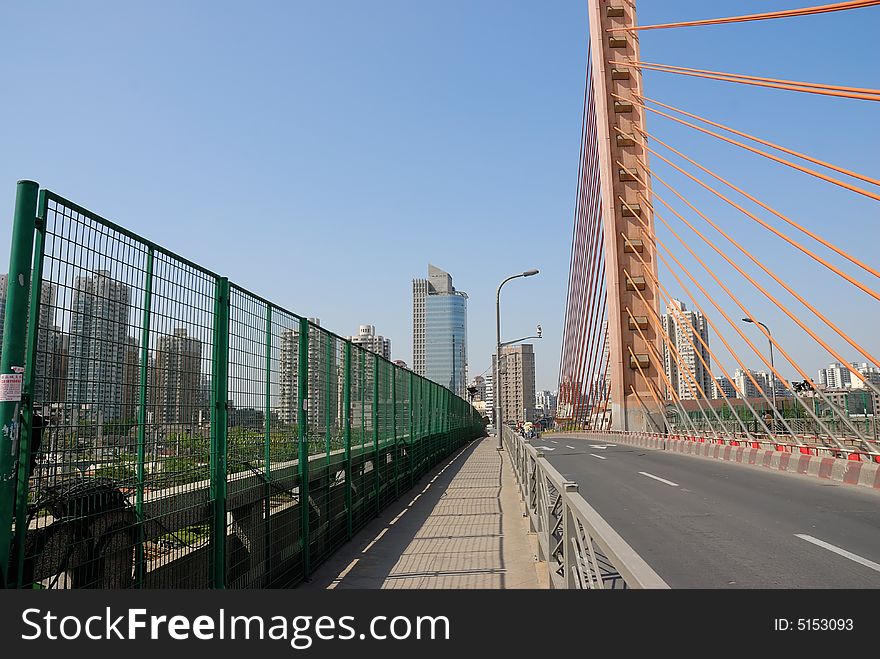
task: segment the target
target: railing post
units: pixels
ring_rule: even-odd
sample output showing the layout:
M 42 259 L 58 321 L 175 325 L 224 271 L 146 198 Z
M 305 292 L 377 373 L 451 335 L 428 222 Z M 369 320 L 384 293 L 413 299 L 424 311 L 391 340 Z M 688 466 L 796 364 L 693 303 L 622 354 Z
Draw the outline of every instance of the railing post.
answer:
M 145 535 L 143 506 L 144 500 L 147 410 L 149 373 L 149 346 L 152 300 L 152 286 L 154 259 L 154 251 L 152 247 L 148 247 L 146 264 L 139 372 L 139 380 L 136 472 L 137 479 L 136 509 L 138 526 L 135 571 L 135 586 L 139 588 L 143 586 L 146 569 L 146 559 L 144 549 Z
M 576 563 L 578 559 L 572 539 L 576 539 L 576 534 L 578 533 L 577 522 L 571 512 L 571 508 L 569 504 L 569 496 L 579 490 L 577 482 L 564 482 L 563 487 L 562 499 L 563 529 L 562 535 L 563 547 L 563 570 L 565 589 L 576 589 L 578 584 Z
M 309 321 L 305 318 L 301 318 L 299 325 L 297 373 L 297 396 L 298 400 L 297 411 L 298 460 L 299 474 L 299 502 L 301 527 L 300 532 L 300 545 L 304 579 L 310 574 L 310 533 L 309 472 L 308 425 L 307 410 L 308 400 L 309 352 Z
M 345 341 L 344 348 L 343 423 L 344 427 L 345 455 L 345 494 L 347 539 L 351 539 L 353 532 L 352 505 L 352 476 L 351 453 L 351 342 Z
M 211 536 L 211 555 L 212 559 L 211 582 L 213 588 L 223 589 L 226 585 L 226 539 L 227 535 L 226 520 L 227 443 L 228 383 L 228 353 L 230 290 L 228 278 L 219 278 L 216 283 L 214 313 L 213 350 L 213 371 L 212 404 L 213 412 L 210 463 L 211 473 L 211 499 L 212 513 Z
M 380 488 L 379 465 L 379 433 L 378 418 L 379 374 L 379 355 L 374 353 L 373 356 L 373 384 L 372 413 L 373 449 L 374 495 L 375 511 L 377 517 L 380 511 L 379 498 Z
M 398 464 L 400 453 L 398 445 L 397 424 L 397 414 L 398 410 L 397 389 L 396 383 L 397 377 L 397 367 L 392 365 L 388 367 L 391 377 L 392 420 L 392 430 L 394 446 L 393 459 L 393 470 L 395 486 L 395 499 L 399 497 L 399 473 Z
M 264 550 L 265 572 L 266 577 L 264 583 L 270 583 L 273 576 L 272 571 L 272 540 L 271 535 L 272 531 L 271 508 L 272 485 L 271 478 L 271 376 L 272 354 L 272 305 L 266 304 L 266 311 L 265 352 L 266 352 L 265 369 L 264 418 L 264 470 L 265 474 L 264 531 Z
M 9 584 L 9 565 L 12 523 L 15 507 L 17 468 L 23 467 L 18 463 L 20 433 L 21 387 L 24 376 L 29 290 L 39 187 L 37 183 L 23 180 L 18 182 L 17 186 L 7 289 L 4 333 L 2 339 L 2 359 L 0 363 L 0 376 L 5 394 L 0 402 L 0 491 L 0 587 Z M 26 470 L 30 465 L 22 465 Z

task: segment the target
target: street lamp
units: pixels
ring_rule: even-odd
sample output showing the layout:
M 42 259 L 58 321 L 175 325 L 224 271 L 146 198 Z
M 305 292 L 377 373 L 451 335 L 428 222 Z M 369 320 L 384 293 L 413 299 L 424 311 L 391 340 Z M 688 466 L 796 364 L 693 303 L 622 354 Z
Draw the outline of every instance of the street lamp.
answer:
M 751 318 L 742 318 L 743 322 L 761 325 L 767 332 L 769 344 L 769 348 L 771 372 L 771 383 L 773 407 L 774 407 L 773 422 L 774 430 L 776 423 L 776 415 L 779 414 L 777 406 L 776 391 L 776 379 L 774 363 L 773 343 L 771 333 L 768 327 L 763 322 L 755 320 Z
M 497 450 L 503 450 L 502 438 L 503 418 L 501 399 L 501 348 L 502 344 L 501 340 L 500 323 L 500 293 L 503 286 L 508 282 L 516 278 L 533 276 L 539 274 L 539 270 L 533 269 L 506 278 L 499 284 L 496 294 L 496 375 L 494 384 L 496 404 L 496 412 L 495 419 L 497 439 Z

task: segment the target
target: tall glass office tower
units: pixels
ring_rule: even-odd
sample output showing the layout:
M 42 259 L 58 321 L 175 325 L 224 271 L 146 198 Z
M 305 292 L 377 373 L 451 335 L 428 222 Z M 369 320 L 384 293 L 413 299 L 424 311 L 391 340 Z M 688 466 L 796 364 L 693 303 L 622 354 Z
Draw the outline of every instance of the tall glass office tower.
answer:
M 449 388 L 459 396 L 465 397 L 467 377 L 467 320 L 466 316 L 467 294 L 452 287 L 452 276 L 429 263 L 427 279 L 417 279 L 413 281 L 413 363 L 415 372 Z
M 448 388 L 464 398 L 466 382 L 466 297 L 460 292 L 446 295 L 429 295 L 426 300 L 426 377 Z

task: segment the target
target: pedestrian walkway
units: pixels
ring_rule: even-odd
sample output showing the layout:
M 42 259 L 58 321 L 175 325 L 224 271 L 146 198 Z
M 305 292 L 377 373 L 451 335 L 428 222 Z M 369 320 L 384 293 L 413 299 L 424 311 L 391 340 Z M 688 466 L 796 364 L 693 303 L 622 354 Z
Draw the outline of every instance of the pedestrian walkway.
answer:
M 523 517 L 518 487 L 506 454 L 496 451 L 496 438 L 485 438 L 472 443 L 423 479 L 340 549 L 299 588 L 424 589 L 507 589 L 544 587 L 539 581 L 534 540 L 528 536 L 527 520 Z

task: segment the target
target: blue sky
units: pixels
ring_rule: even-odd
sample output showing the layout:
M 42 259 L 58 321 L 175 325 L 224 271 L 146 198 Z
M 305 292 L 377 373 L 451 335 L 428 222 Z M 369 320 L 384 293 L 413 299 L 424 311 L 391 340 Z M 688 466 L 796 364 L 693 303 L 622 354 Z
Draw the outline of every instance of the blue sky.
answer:
M 361 322 L 392 338 L 393 356 L 411 362 L 411 278 L 425 276 L 428 261 L 448 270 L 469 298 L 469 370 L 472 376 L 488 368 L 494 341 L 494 289 L 509 274 L 536 266 L 542 275 L 505 286 L 503 326 L 506 339 L 527 335 L 541 322 L 546 338 L 536 345 L 538 388 L 556 388 L 567 279 L 587 44 L 586 6 L 583 1 L 378 1 L 374 2 L 4 2 L 0 8 L 0 69 L 6 94 L 0 108 L 0 205 L 11 218 L 16 179 L 28 177 L 302 315 L 320 317 L 324 326 L 341 334 L 354 334 Z M 880 88 L 877 39 L 880 9 L 869 9 L 793 20 L 645 33 L 641 37 L 644 60 L 797 79 Z M 880 172 L 880 135 L 875 104 L 648 74 L 646 94 L 868 174 Z M 877 265 L 878 204 L 843 193 L 652 117 L 648 129 L 754 191 L 759 197 Z M 859 339 L 878 349 L 878 305 L 834 280 L 703 194 L 693 198 Z M 804 6 L 805 2 L 646 0 L 640 3 L 640 22 L 647 23 Z M 830 359 L 757 294 L 743 294 L 811 373 Z M 9 245 L 10 220 L 0 233 L 0 245 Z M 7 269 L 8 247 L 1 247 L 0 270 Z

